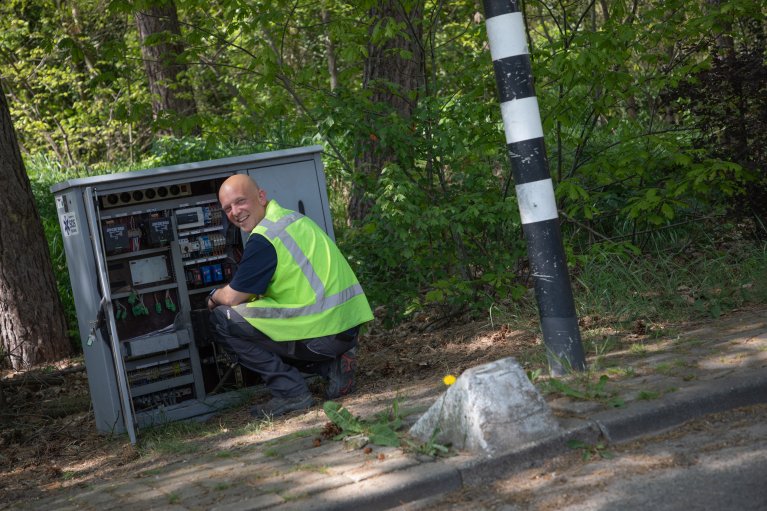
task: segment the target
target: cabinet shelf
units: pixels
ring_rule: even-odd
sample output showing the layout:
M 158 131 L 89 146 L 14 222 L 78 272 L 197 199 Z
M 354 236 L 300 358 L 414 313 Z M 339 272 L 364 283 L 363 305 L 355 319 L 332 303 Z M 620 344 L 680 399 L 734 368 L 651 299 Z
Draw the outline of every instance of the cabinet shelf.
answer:
M 107 261 L 121 260 L 124 259 L 135 258 L 148 255 L 166 252 L 170 249 L 170 245 L 166 245 L 166 246 L 143 249 L 142 250 L 125 252 L 108 256 L 106 258 Z
M 131 394 L 134 398 L 148 394 L 173 389 L 180 386 L 194 383 L 194 376 L 189 374 L 157 381 L 155 382 L 141 385 L 131 386 Z
M 205 293 L 209 293 L 212 289 L 220 287 L 226 284 L 225 282 L 221 282 L 211 285 L 200 288 L 189 289 L 187 294 L 192 295 Z
M 185 267 L 207 262 L 219 261 L 225 259 L 230 256 L 226 254 L 220 254 L 218 255 L 206 256 L 206 257 L 190 259 L 191 260 L 185 260 L 183 264 Z
M 134 287 L 132 291 L 114 292 L 111 294 L 112 299 L 118 299 L 125 298 L 130 296 L 132 292 L 143 295 L 144 294 L 159 292 L 177 288 L 178 286 L 177 282 L 172 282 L 167 284 L 152 286 L 144 288 L 138 286 Z
M 224 228 L 223 224 L 216 225 L 200 228 L 195 228 L 187 229 L 179 228 L 178 233 L 178 237 L 187 237 L 206 233 L 218 231 L 222 231 Z

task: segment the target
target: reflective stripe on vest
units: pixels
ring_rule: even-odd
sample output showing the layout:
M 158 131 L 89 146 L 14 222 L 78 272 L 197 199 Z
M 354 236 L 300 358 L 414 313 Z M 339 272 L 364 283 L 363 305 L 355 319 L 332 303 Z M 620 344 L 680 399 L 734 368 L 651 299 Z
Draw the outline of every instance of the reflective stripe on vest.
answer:
M 271 240 L 279 239 L 307 279 L 315 295 L 315 303 L 305 306 L 292 308 L 288 307 L 237 307 L 238 312 L 245 318 L 265 318 L 270 319 L 299 317 L 320 313 L 342 304 L 363 293 L 362 286 L 358 282 L 333 295 L 325 296 L 325 287 L 317 274 L 308 258 L 291 235 L 286 231 L 287 227 L 304 216 L 294 211 L 274 222 L 265 218 L 258 224 L 267 230 L 262 234 Z

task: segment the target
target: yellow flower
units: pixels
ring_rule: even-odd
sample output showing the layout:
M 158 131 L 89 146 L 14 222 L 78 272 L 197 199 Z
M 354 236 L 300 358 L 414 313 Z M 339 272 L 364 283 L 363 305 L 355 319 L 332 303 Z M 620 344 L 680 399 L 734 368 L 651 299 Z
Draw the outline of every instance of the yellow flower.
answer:
M 447 386 L 452 386 L 456 381 L 456 377 L 453 375 L 448 374 L 450 375 L 446 375 L 443 379 L 443 383 Z

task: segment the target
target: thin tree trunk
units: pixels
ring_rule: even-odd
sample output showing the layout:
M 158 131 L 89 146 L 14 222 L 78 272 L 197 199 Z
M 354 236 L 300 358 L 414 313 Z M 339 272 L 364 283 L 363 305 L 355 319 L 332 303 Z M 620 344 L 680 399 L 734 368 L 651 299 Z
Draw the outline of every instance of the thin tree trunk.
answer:
M 180 41 L 180 28 L 175 5 L 171 0 L 160 5 L 156 5 L 135 13 L 135 17 L 142 45 L 141 49 L 152 100 L 153 115 L 156 120 L 167 113 L 182 119 L 195 115 L 197 111 L 192 88 L 184 77 L 188 67 L 180 60 L 184 49 Z M 168 127 L 160 129 L 160 133 L 182 135 L 183 131 L 179 123 L 175 122 Z M 146 44 L 147 38 L 161 34 L 168 36 L 161 42 Z M 195 128 L 192 132 L 196 134 L 199 130 Z
M 57 360 L 71 353 L 65 318 L 52 269 L 49 251 L 26 171 L 22 160 L 4 92 L 0 89 L 0 187 L 4 192 L 4 199 L 0 203 L 0 344 L 2 359 L 0 365 L 9 365 L 16 370 L 31 364 Z
M 325 26 L 325 45 L 330 85 L 330 90 L 333 91 L 338 87 L 338 72 L 334 44 L 329 32 L 328 28 L 330 21 L 330 16 L 327 9 L 323 8 L 321 13 L 322 21 Z

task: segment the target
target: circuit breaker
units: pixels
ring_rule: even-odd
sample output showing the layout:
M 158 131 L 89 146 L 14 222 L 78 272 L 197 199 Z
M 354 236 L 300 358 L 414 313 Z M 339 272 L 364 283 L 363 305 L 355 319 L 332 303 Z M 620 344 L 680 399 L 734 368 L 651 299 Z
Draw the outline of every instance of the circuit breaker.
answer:
M 137 428 L 165 422 L 208 416 L 240 399 L 242 393 L 232 389 L 259 383 L 257 377 L 240 368 L 233 372 L 231 362 L 210 340 L 205 299 L 210 290 L 228 283 L 235 272 L 248 234 L 228 222 L 218 202 L 217 191 L 223 181 L 233 174 L 249 174 L 267 194 L 268 198 L 310 217 L 332 237 L 333 233 L 319 145 L 138 171 L 70 180 L 53 186 L 77 314 L 97 429 L 102 432 L 127 433 L 135 443 Z

